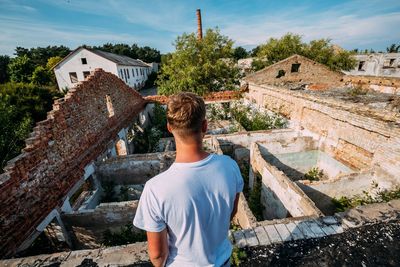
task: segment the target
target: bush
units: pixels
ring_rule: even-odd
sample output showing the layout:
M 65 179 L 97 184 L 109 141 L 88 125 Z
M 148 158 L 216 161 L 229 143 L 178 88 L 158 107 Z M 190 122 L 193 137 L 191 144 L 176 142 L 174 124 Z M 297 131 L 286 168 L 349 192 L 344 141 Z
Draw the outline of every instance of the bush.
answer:
M 233 266 L 240 266 L 243 260 L 247 258 L 247 256 L 246 252 L 235 246 L 234 245 L 231 256 L 230 261 Z
M 321 170 L 317 167 L 312 167 L 308 172 L 304 174 L 304 179 L 312 181 L 318 181 L 323 178 L 323 170 Z
M 133 231 L 133 224 L 129 223 L 122 227 L 121 227 L 119 231 L 113 232 L 108 229 L 107 230 L 103 232 L 103 245 L 108 246 L 117 246 L 124 245 L 137 242 L 143 242 L 147 240 L 146 233 L 146 232 L 141 230 L 138 232 Z
M 335 212 L 342 212 L 350 208 L 353 208 L 362 205 L 377 203 L 381 203 L 388 202 L 391 200 L 400 198 L 400 186 L 392 190 L 388 190 L 378 191 L 375 197 L 372 197 L 369 192 L 363 191 L 362 195 L 356 195 L 350 198 L 345 196 L 338 198 L 332 198 L 332 202 L 335 207 Z M 375 183 L 375 187 L 377 186 Z

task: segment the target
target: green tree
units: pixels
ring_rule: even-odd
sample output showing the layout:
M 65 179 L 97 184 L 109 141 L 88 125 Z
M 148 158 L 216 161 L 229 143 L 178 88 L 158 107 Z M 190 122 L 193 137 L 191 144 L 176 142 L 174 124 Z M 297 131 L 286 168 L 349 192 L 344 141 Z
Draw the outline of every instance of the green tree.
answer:
M 140 47 L 136 44 L 131 45 L 131 46 L 127 44 L 115 44 L 107 43 L 101 46 L 94 46 L 93 49 L 96 49 L 116 54 L 121 55 L 127 56 L 135 59 L 139 59 L 146 62 L 150 63 L 151 62 L 158 62 L 158 64 L 161 60 L 161 56 L 160 51 L 155 49 L 148 46 Z
M 302 55 L 318 62 L 326 65 L 333 70 L 348 70 L 353 68 L 356 64 L 355 59 L 352 58 L 352 53 L 342 49 L 339 49 L 331 44 L 331 39 L 322 39 L 310 41 L 309 43 L 304 43 L 300 35 L 288 33 L 279 39 L 274 38 L 270 38 L 268 42 L 259 46 L 256 59 L 252 67 L 257 70 L 275 63 L 286 58 L 296 54 Z
M 177 38 L 175 42 L 175 46 L 176 50 L 162 67 L 157 83 L 160 94 L 168 95 L 183 91 L 188 91 L 197 93 L 201 95 L 212 91 L 229 90 L 234 89 L 238 83 L 239 71 L 232 60 L 233 52 L 232 46 L 234 42 L 227 37 L 221 35 L 218 29 L 208 29 L 200 42 L 194 33 L 188 34 L 185 33 Z
M 45 119 L 49 110 L 51 110 L 54 99 L 61 97 L 60 92 L 50 89 L 29 84 L 17 83 L 0 84 L 0 159 L 1 169 L 3 168 L 7 161 L 19 154 L 24 145 L 24 141 L 32 129 L 33 123 L 40 121 Z
M 8 65 L 10 61 L 10 60 L 9 56 L 3 55 L 1 55 L 0 58 L 0 84 L 3 83 L 7 82 L 9 80 Z
M 8 69 L 11 81 L 16 82 L 29 82 L 31 76 L 34 69 L 34 65 L 30 59 L 27 55 L 22 55 L 24 56 L 17 57 L 11 60 L 11 61 L 8 66 Z
M 22 47 L 18 47 L 15 49 L 15 53 L 16 57 L 21 57 L 25 55 L 29 58 L 30 58 L 32 63 L 35 67 L 40 65 L 41 66 L 46 66 L 47 63 L 49 58 L 58 56 L 62 58 L 63 58 L 68 55 L 71 51 L 68 47 L 62 46 L 49 46 L 45 47 L 39 47 L 27 49 Z
M 247 58 L 249 55 L 248 51 L 242 47 L 241 46 L 234 48 L 234 53 L 233 55 L 236 60 L 243 59 L 243 58 Z
M 31 79 L 31 83 L 37 85 L 49 85 L 52 81 L 52 73 L 46 68 L 41 66 L 37 66 L 33 72 L 32 75 Z
M 400 45 L 392 44 L 390 46 L 386 48 L 387 52 L 390 53 L 398 53 L 400 50 Z
M 59 56 L 53 56 L 55 57 L 51 57 L 47 60 L 46 67 L 49 71 L 50 70 L 62 60 L 63 58 Z
M 24 146 L 24 141 L 30 132 L 32 128 L 32 121 L 30 117 L 26 116 L 22 118 L 18 118 L 16 107 L 8 105 L 4 102 L 0 100 L 0 173 L 2 173 L 7 161 L 18 155 Z

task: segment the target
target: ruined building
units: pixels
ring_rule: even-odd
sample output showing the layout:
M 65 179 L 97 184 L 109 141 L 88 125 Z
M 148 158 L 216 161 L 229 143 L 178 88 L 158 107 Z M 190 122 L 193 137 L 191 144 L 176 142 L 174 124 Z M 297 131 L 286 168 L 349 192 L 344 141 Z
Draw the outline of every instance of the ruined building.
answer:
M 333 72 L 301 56 L 294 56 L 246 78 L 246 91 L 214 94 L 206 99 L 210 129 L 204 140 L 204 148 L 211 152 L 229 155 L 238 162 L 246 182 L 245 190 L 240 197 L 238 213 L 232 222 L 237 225 L 230 233 L 231 241 L 239 248 L 251 248 L 345 235 L 365 226 L 398 219 L 400 214 L 400 200 L 386 198 L 378 203 L 349 208 L 344 212 L 338 212 L 336 201 L 345 197 L 351 199 L 367 195 L 376 200 L 384 192 L 391 192 L 400 189 L 400 101 L 391 95 L 377 93 L 353 96 L 345 92 L 346 78 L 342 74 Z M 126 266 L 147 260 L 146 243 L 139 238 L 125 246 L 104 247 L 104 235 L 116 233 L 132 220 L 144 183 L 170 166 L 175 156 L 173 138 L 161 138 L 152 153 L 140 153 L 134 138 L 154 124 L 154 101 L 166 102 L 165 97 L 156 96 L 144 99 L 115 76 L 98 69 L 89 79 L 70 91 L 64 99 L 56 102 L 46 121 L 39 123 L 21 155 L 10 162 L 1 177 L 0 198 L 5 207 L 1 211 L 1 257 L 10 257 L 33 247 L 32 243 L 41 232 L 58 233 L 53 239 L 65 242 L 70 247 L 56 253 L 4 260 L 0 264 L 7 266 L 30 264 L 76 266 L 85 261 L 92 261 L 100 266 L 111 265 Z M 266 130 L 252 130 L 251 121 L 260 116 L 269 122 Z M 294 82 L 306 83 L 303 89 L 292 86 Z

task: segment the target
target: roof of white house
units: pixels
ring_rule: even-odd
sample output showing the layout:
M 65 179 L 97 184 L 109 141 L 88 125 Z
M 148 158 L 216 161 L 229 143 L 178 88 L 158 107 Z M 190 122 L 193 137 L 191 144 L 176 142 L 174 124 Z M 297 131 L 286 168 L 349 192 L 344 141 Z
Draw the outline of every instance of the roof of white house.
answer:
M 77 51 L 81 49 L 85 49 L 104 58 L 113 62 L 119 65 L 130 66 L 149 67 L 151 66 L 141 60 L 137 59 L 134 59 L 123 55 L 119 55 L 99 50 L 92 49 L 85 47 L 78 47 L 65 57 L 53 67 L 53 69 L 59 65 L 67 59 L 74 55 Z

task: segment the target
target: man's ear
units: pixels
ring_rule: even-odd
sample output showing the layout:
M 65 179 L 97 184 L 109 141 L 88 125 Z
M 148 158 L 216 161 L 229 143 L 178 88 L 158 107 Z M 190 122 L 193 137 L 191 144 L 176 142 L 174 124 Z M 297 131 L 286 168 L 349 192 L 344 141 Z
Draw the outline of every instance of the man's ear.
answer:
M 167 121 L 167 130 L 171 133 L 172 133 L 172 129 L 169 123 Z
M 207 120 L 205 119 L 202 123 L 202 133 L 206 134 L 205 133 L 207 132 L 208 124 Z

